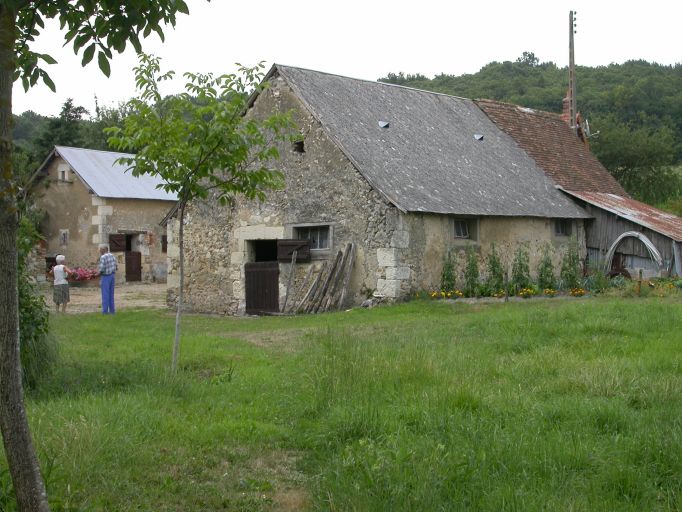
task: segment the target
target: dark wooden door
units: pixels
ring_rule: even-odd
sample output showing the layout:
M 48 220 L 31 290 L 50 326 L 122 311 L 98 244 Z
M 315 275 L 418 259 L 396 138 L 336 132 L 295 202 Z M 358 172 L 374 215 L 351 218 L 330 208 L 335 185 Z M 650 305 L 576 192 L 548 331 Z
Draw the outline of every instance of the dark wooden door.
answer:
M 265 262 L 253 262 L 245 264 L 246 304 L 246 314 L 258 314 L 279 311 L 279 265 L 277 261 L 269 261 Z
M 141 281 L 141 253 L 139 252 L 128 251 L 125 253 L 126 275 L 126 282 L 137 281 Z

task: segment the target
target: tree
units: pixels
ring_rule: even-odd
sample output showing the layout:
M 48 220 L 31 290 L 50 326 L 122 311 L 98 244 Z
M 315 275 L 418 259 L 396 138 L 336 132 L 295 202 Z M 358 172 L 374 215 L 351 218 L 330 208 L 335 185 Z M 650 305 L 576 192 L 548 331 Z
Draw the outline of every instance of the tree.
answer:
M 185 93 L 163 97 L 159 90 L 159 84 L 175 75 L 172 71 L 161 73 L 159 58 L 140 54 L 140 64 L 134 69 L 139 96 L 129 102 L 129 111 L 122 128 L 111 128 L 106 131 L 112 135 L 108 143 L 119 150 L 135 153 L 135 157 L 118 159 L 122 163 L 131 166 L 133 175 L 156 175 L 164 182 L 163 189 L 177 194 L 179 227 L 179 265 L 180 279 L 172 360 L 172 372 L 177 370 L 180 342 L 180 326 L 184 294 L 184 217 L 187 204 L 196 199 L 215 199 L 225 206 L 237 195 L 263 200 L 267 190 L 277 187 L 281 182 L 281 173 L 269 169 L 268 164 L 279 156 L 275 142 L 290 138 L 293 125 L 289 114 L 275 113 L 263 121 L 247 115 L 248 92 L 261 93 L 267 85 L 261 82 L 263 63 L 253 68 L 240 67 L 238 74 L 221 75 L 185 73 Z
M 18 221 L 16 197 L 19 188 L 13 171 L 12 110 L 12 90 L 14 81 L 20 79 L 26 90 L 41 80 L 54 91 L 55 85 L 41 65 L 57 63 L 51 56 L 33 51 L 33 44 L 42 31 L 46 19 L 57 19 L 65 33 L 66 43 L 72 45 L 75 52 L 82 52 L 82 65 L 88 64 L 97 52 L 98 65 L 107 76 L 111 73 L 109 61 L 113 56 L 112 51 L 123 52 L 129 42 L 137 51 L 141 50 L 140 37 L 146 37 L 153 31 L 163 38 L 162 26 L 166 24 L 175 25 L 177 13 L 189 13 L 184 0 L 139 0 L 128 2 L 117 0 L 53 0 L 47 1 L 25 0 L 3 0 L 0 4 L 0 259 L 3 263 L 3 270 L 0 274 L 0 426 L 6 456 L 18 506 L 21 511 L 49 511 L 45 488 L 33 447 L 23 402 L 19 339 L 17 244 Z
M 517 58 L 516 62 L 527 65 L 531 67 L 539 66 L 539 60 L 533 52 L 524 51 L 521 57 Z
M 618 120 L 612 113 L 601 118 L 596 118 L 592 124 L 601 131 L 592 146 L 596 155 L 603 164 L 628 192 L 642 201 L 661 202 L 679 195 L 682 191 L 682 180 L 677 172 L 672 169 L 671 165 L 674 161 L 675 149 L 674 131 L 667 126 L 654 127 L 655 123 L 645 117 L 640 122 L 638 127 L 635 123 L 625 123 Z
M 82 136 L 82 147 L 99 150 L 110 151 L 114 149 L 108 144 L 108 137 L 104 132 L 104 128 L 119 127 L 123 127 L 123 120 L 127 115 L 127 107 L 125 103 L 121 103 L 117 106 L 112 107 L 100 106 L 95 96 L 95 116 L 83 125 Z
M 90 114 L 84 107 L 73 104 L 73 99 L 69 98 L 64 102 L 59 116 L 55 118 L 51 118 L 43 128 L 40 134 L 34 144 L 35 148 L 34 160 L 38 163 L 45 159 L 54 146 L 59 145 L 78 147 L 82 145 L 82 128 L 83 116 Z

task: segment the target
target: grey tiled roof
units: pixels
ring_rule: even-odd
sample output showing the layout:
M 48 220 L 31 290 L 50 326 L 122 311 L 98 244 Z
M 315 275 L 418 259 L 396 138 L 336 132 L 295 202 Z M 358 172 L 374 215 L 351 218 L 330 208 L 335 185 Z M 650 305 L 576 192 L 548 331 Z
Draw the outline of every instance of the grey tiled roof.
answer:
M 288 66 L 274 65 L 268 76 L 279 72 L 360 172 L 376 189 L 401 210 L 464 215 L 525 216 L 583 218 L 588 216 L 581 208 L 555 188 L 554 184 L 528 155 L 506 134 L 499 129 L 471 100 L 393 85 L 350 78 Z M 379 122 L 389 122 L 388 128 L 382 128 Z
M 155 176 L 145 175 L 137 177 L 133 176 L 131 171 L 127 170 L 127 166 L 117 163 L 117 159 L 123 157 L 130 157 L 134 155 L 121 153 L 60 146 L 56 146 L 53 153 L 62 157 L 74 171 L 96 195 L 106 198 L 145 199 L 176 201 L 178 197 L 173 193 L 169 193 L 156 187 L 163 182 Z M 52 156 L 51 154 L 41 168 L 44 168 Z

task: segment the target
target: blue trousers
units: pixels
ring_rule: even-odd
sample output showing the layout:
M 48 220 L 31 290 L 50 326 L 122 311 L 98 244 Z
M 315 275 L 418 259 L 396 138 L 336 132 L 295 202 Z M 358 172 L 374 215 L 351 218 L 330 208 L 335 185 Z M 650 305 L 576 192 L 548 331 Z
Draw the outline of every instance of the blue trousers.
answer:
M 115 314 L 114 296 L 115 274 L 113 273 L 108 275 L 101 275 L 100 283 L 102 299 L 102 314 Z

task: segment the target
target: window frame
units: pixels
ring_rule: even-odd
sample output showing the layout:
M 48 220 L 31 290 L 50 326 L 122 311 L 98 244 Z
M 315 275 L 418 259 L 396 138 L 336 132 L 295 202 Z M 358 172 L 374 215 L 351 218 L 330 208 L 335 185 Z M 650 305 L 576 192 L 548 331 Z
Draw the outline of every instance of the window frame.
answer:
M 310 251 L 329 251 L 332 247 L 332 227 L 328 224 L 314 224 L 312 225 L 298 225 L 293 227 L 295 238 L 299 240 L 310 240 Z M 320 230 L 326 228 L 326 247 L 319 247 L 319 243 L 321 238 L 320 234 Z M 315 241 L 310 235 L 313 230 L 317 230 L 317 244 Z M 302 232 L 304 231 L 310 236 L 302 237 Z
M 553 236 L 561 238 L 571 237 L 573 233 L 573 219 L 565 218 L 554 218 L 553 221 Z
M 326 222 L 304 222 L 287 224 L 285 230 L 285 236 L 291 239 L 298 240 L 307 240 L 307 238 L 301 238 L 300 230 L 312 228 L 327 227 L 328 229 L 328 247 L 321 249 L 314 248 L 311 242 L 310 247 L 311 259 L 327 258 L 331 254 L 335 244 L 334 238 L 335 234 L 335 223 L 328 221 Z
M 453 217 L 450 226 L 450 230 L 451 238 L 457 243 L 478 243 L 478 223 L 479 219 L 476 217 Z M 458 235 L 458 225 L 461 229 L 462 224 L 466 226 L 466 236 L 462 236 Z

